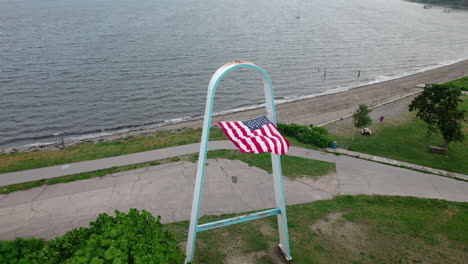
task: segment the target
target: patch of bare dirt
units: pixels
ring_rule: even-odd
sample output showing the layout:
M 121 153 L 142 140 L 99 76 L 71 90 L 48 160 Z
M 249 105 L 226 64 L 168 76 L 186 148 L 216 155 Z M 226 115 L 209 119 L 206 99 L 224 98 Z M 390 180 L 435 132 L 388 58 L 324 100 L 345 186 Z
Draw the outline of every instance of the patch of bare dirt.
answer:
M 257 260 L 266 255 L 266 252 L 262 252 L 253 252 L 245 254 L 240 254 L 232 255 L 228 256 L 225 263 L 228 264 L 251 264 L 256 263 Z
M 354 261 L 361 263 L 466 263 L 466 253 L 458 246 L 454 246 L 446 237 L 439 235 L 429 240 L 425 240 L 424 236 L 419 237 L 415 237 L 405 233 L 396 232 L 390 228 L 380 228 L 377 226 L 351 222 L 343 218 L 344 212 L 336 212 L 330 214 L 324 218 L 319 220 L 310 226 L 310 231 L 318 234 L 316 242 L 321 245 L 327 253 L 315 255 L 320 263 L 350 263 Z M 456 210 L 451 209 L 447 209 L 445 213 L 449 215 L 457 214 Z
M 339 212 L 330 214 L 324 219 L 319 220 L 310 227 L 313 232 L 321 234 L 332 239 L 336 247 L 341 248 L 351 253 L 358 254 L 361 252 L 361 249 L 366 247 L 367 239 L 367 231 L 362 227 L 352 222 L 346 220 L 342 218 L 343 212 Z
M 329 193 L 333 195 L 337 194 L 339 190 L 339 187 L 338 180 L 336 172 L 332 172 L 328 174 L 323 176 L 317 177 L 306 177 L 296 178 L 296 181 L 300 182 L 307 185 L 323 191 Z

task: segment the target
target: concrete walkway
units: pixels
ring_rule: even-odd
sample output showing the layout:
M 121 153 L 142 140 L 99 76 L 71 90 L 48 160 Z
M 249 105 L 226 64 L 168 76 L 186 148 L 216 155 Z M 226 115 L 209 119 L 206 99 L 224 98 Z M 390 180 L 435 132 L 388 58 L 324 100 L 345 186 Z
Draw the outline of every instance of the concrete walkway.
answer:
M 430 173 L 444 176 L 463 180 L 468 181 L 468 175 L 463 174 L 444 170 L 436 169 L 429 167 L 415 164 L 397 160 L 390 159 L 381 157 L 353 151 L 338 148 L 336 149 L 327 148 L 327 152 L 344 154 L 350 156 L 377 162 L 387 164 L 409 168 Z
M 99 214 L 104 212 L 111 213 L 116 209 L 125 211 L 131 208 L 145 209 L 156 215 L 161 215 L 164 223 L 189 219 L 195 177 L 196 163 L 184 161 L 133 170 L 65 184 L 50 185 L 0 196 L 0 239 L 7 239 L 36 236 L 48 239 L 63 234 L 73 228 L 85 226 Z M 288 204 L 304 203 L 322 199 L 330 199 L 337 194 L 372 194 L 414 196 L 468 202 L 468 182 L 461 181 L 346 156 L 339 156 L 307 149 L 293 147 L 288 154 L 295 156 L 332 162 L 336 163 L 337 172 L 317 178 L 302 178 L 295 181 L 285 179 L 285 191 Z M 273 189 L 271 175 L 262 170 L 234 160 L 215 159 L 208 160 L 201 209 L 202 214 L 218 214 L 242 212 L 274 207 Z M 36 170 L 44 174 L 46 170 L 56 173 L 77 173 L 81 171 L 102 169 L 101 165 L 110 167 L 147 161 L 198 152 L 198 144 L 146 152 L 148 156 L 140 153 L 107 159 L 100 165 L 94 161 L 71 164 L 68 169 L 59 167 Z M 230 142 L 210 142 L 211 148 L 233 148 Z M 49 175 L 36 173 L 38 178 Z
M 69 175 L 98 170 L 152 161 L 158 160 L 190 154 L 198 153 L 200 146 L 198 143 L 167 148 L 124 155 L 94 160 L 73 163 L 29 170 L 0 174 L 0 186 L 3 186 L 20 183 Z M 238 149 L 229 141 L 209 141 L 209 150 L 226 149 Z M 333 161 L 333 155 L 316 151 L 310 153 L 312 159 L 328 161 Z M 292 147 L 292 151 L 297 148 Z
M 200 144 L 198 143 L 167 148 L 124 155 L 100 159 L 48 167 L 22 171 L 0 174 L 0 186 L 10 185 L 13 184 L 57 177 L 110 168 L 158 160 L 185 155 L 199 152 Z M 210 141 L 209 146 L 210 150 L 223 149 L 235 149 L 236 147 L 229 141 Z

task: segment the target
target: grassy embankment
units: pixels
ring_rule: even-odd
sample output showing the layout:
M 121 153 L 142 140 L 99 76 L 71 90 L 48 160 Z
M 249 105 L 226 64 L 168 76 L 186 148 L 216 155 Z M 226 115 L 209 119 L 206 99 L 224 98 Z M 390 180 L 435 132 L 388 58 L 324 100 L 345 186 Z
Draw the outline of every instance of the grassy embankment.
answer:
M 431 152 L 429 148 L 430 145 L 441 145 L 443 141 L 442 137 L 436 134 L 430 135 L 427 132 L 427 124 L 415 116 L 412 112 L 409 121 L 397 125 L 377 122 L 370 126 L 373 131 L 372 136 L 366 136 L 358 134 L 355 141 L 352 141 L 354 128 L 349 127 L 332 135 L 337 141 L 340 148 L 346 148 L 355 151 L 388 158 L 422 165 L 434 168 L 468 174 L 468 140 L 461 142 L 453 142 L 449 144 L 449 150 L 446 155 L 442 155 Z M 463 101 L 459 106 L 468 112 L 468 96 L 462 96 Z M 465 135 L 468 134 L 468 123 L 464 122 L 463 129 Z M 465 82 L 468 83 L 468 77 Z M 333 131 L 340 131 L 335 129 Z
M 17 153 L 0 155 L 0 173 L 12 172 L 52 166 L 70 163 L 116 156 L 181 145 L 199 142 L 201 137 L 201 129 L 185 130 L 179 132 L 171 132 L 165 131 L 159 132 L 154 136 L 138 136 L 110 142 L 96 143 L 89 142 L 69 147 L 64 150 L 58 150 L 43 152 L 21 152 Z M 222 140 L 227 139 L 221 129 L 211 129 L 210 136 L 210 140 Z
M 445 83 L 451 85 L 452 85 L 462 90 L 463 91 L 468 91 L 468 76 L 464 76 L 466 77 L 459 78 L 452 81 Z
M 174 132 L 162 131 L 153 136 L 138 136 L 116 141 L 100 143 L 93 143 L 89 142 L 69 147 L 64 150 L 58 150 L 43 152 L 21 152 L 10 154 L 4 154 L 0 155 L 0 174 L 3 173 L 40 168 L 77 162 L 111 157 L 140 152 L 200 142 L 201 134 L 201 129 L 189 129 L 178 132 Z M 221 129 L 212 128 L 210 134 L 210 140 L 228 140 Z M 308 148 L 317 149 L 316 147 L 298 142 L 295 138 L 286 137 L 292 145 Z
M 438 200 L 403 197 L 369 196 L 339 196 L 331 200 L 295 205 L 287 207 L 291 247 L 294 263 L 356 263 L 465 263 L 468 241 L 468 204 Z M 197 234 L 196 263 L 254 263 L 261 264 L 272 263 L 276 255 L 271 251 L 278 244 L 276 217 L 268 218 L 203 232 Z M 175 231 L 179 241 L 184 242 L 187 236 L 188 221 L 166 225 L 169 229 Z M 234 215 L 210 216 L 201 218 L 201 223 L 223 219 Z
M 190 129 L 179 132 L 159 132 L 154 136 L 139 136 L 111 142 L 97 143 L 88 142 L 61 150 L 42 152 L 24 152 L 0 155 L 0 174 L 10 172 L 46 167 L 76 162 L 110 157 L 176 146 L 199 142 L 201 137 L 201 129 Z M 131 170 L 139 168 L 183 160 L 194 160 L 197 154 L 178 157 L 106 169 L 29 182 L 0 187 L 0 194 L 5 194 L 20 190 L 25 190 L 36 187 L 69 182 L 103 176 L 108 174 Z M 334 170 L 334 164 L 295 157 L 285 156 L 282 162 L 284 174 L 292 179 L 301 175 L 314 176 L 325 175 L 329 170 Z M 271 171 L 271 164 L 268 154 L 254 155 L 243 154 L 236 151 L 213 151 L 209 153 L 209 158 L 216 158 L 239 159 L 251 165 Z M 228 140 L 222 130 L 212 128 L 210 134 L 210 140 Z M 287 137 L 292 145 L 315 149 L 316 147 L 298 142 L 293 138 Z M 301 168 L 297 168 L 291 164 L 302 164 Z

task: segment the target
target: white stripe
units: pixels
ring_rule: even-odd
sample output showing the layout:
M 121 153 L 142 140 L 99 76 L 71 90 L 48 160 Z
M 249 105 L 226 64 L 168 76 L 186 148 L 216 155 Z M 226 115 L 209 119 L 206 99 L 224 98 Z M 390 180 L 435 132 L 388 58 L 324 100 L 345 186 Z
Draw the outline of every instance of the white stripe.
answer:
M 238 126 L 241 126 L 243 130 L 247 133 L 247 136 L 252 136 L 253 134 L 249 128 L 240 121 L 235 122 L 240 125 Z
M 244 137 L 249 144 L 252 148 L 253 151 L 254 149 L 254 153 L 260 153 L 260 152 L 257 148 L 255 144 L 250 137 L 255 137 L 255 134 L 252 133 L 249 128 L 240 121 L 236 122 L 246 131 L 248 136 L 251 136 L 249 137 Z M 262 147 L 263 149 L 263 146 Z
M 240 139 L 236 138 L 232 131 L 232 130 L 226 123 L 228 122 L 220 122 L 220 126 L 221 125 L 225 128 L 229 135 L 231 139 L 234 139 L 244 151 L 248 151 L 247 147 L 244 145 Z M 233 127 L 235 127 L 234 125 Z
M 236 122 L 231 122 L 235 128 L 240 138 L 241 138 L 247 141 L 247 148 L 251 147 L 247 151 L 247 152 L 252 153 L 256 153 L 256 146 L 253 147 L 250 145 L 254 143 L 252 142 L 248 142 L 247 139 L 249 138 L 250 130 L 248 130 L 248 128 L 243 125 L 241 121 L 234 121 Z M 244 136 L 244 132 L 243 134 L 244 131 L 247 135 L 248 136 Z M 240 129 L 239 127 L 240 125 Z
M 268 124 L 268 125 L 271 129 L 271 131 L 277 135 L 281 140 L 284 147 L 285 153 L 288 151 L 288 146 L 286 142 L 279 132 L 272 124 Z
M 254 152 L 255 153 L 259 153 L 259 152 L 256 146 L 251 139 L 252 138 L 245 138 L 247 142 L 251 148 Z
M 266 145 L 263 141 L 261 137 L 257 136 L 254 137 L 258 140 L 257 141 L 261 146 L 263 150 L 263 152 L 268 152 L 268 149 Z
M 271 150 L 273 151 L 275 149 L 274 144 L 269 137 L 269 136 L 264 134 L 261 129 L 257 129 L 259 130 L 256 130 L 257 134 L 262 135 L 267 142 L 270 147 Z M 265 125 L 264 127 L 261 127 L 265 129 L 266 129 Z M 268 151 L 268 149 L 264 150 L 267 151 Z
M 279 139 L 275 137 L 271 134 L 270 128 L 267 124 L 267 126 L 265 126 L 265 130 L 268 135 L 271 139 L 275 140 L 276 144 L 275 143 L 276 149 L 275 155 L 276 154 L 281 154 L 281 143 Z

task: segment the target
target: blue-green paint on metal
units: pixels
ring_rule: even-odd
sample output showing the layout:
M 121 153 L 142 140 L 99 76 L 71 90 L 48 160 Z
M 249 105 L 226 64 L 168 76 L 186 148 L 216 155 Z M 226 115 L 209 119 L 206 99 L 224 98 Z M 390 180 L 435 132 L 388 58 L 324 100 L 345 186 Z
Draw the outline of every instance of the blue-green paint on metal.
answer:
M 197 226 L 197 232 L 204 231 L 217 228 L 245 222 L 263 218 L 271 216 L 280 214 L 281 212 L 282 211 L 278 208 L 274 208 L 276 209 L 272 209 L 259 212 L 250 214 L 217 221 L 203 224 Z
M 235 69 L 243 67 L 252 68 L 261 73 L 263 78 L 264 90 L 267 83 L 269 88 L 269 99 L 265 93 L 265 103 L 267 110 L 267 114 L 270 120 L 276 125 L 277 121 L 274 100 L 274 93 L 271 79 L 265 71 L 259 67 L 253 64 L 236 61 L 237 65 L 230 67 L 219 75 L 216 79 L 213 85 L 211 85 L 212 80 L 210 80 L 209 88 L 207 96 L 207 103 L 210 102 L 205 109 L 202 138 L 199 161 L 200 179 L 200 184 L 194 188 L 196 192 L 198 187 L 198 193 L 195 217 L 193 217 L 193 207 L 192 212 L 187 249 L 191 246 L 191 251 L 187 253 L 186 263 L 193 260 L 195 248 L 196 236 L 197 232 L 214 228 L 217 223 L 223 226 L 235 224 L 260 218 L 262 211 L 251 217 L 245 216 L 237 218 L 222 220 L 217 222 L 198 225 L 198 220 L 200 209 L 200 203 L 202 194 L 205 171 L 205 166 L 208 148 L 210 130 L 215 93 L 218 85 L 223 77 L 230 72 Z M 289 238 L 286 213 L 286 205 L 284 193 L 284 188 L 282 180 L 281 160 L 279 156 L 272 153 L 272 159 L 276 159 L 277 163 L 279 179 L 279 186 L 281 190 L 281 208 L 278 208 L 265 211 L 283 218 L 284 225 L 285 245 L 281 245 L 286 258 L 289 260 L 291 259 L 290 252 Z M 191 232 L 193 237 L 190 243 L 190 236 Z M 212 78 L 217 74 L 220 68 L 215 73 Z M 268 103 L 267 99 L 271 100 Z M 276 192 L 275 196 L 279 195 Z M 222 67 L 229 65 L 227 64 Z M 269 215 L 263 217 L 271 216 Z
M 279 155 L 276 155 L 277 160 L 278 159 L 279 166 L 280 183 L 282 195 L 282 204 L 286 206 L 286 202 L 285 198 L 284 187 L 282 179 L 282 170 L 281 161 Z M 285 229 L 285 235 L 287 239 L 285 240 L 287 241 L 286 250 L 287 253 L 290 254 L 290 249 L 289 234 L 287 220 L 287 215 L 285 211 L 284 214 L 282 214 L 286 228 Z M 291 255 L 287 256 L 285 257 L 291 257 L 289 256 Z
M 270 89 L 272 109 L 272 121 L 276 126 L 277 124 L 276 114 L 274 104 L 274 96 L 272 82 L 270 78 L 266 72 L 258 66 L 249 64 L 241 64 L 232 67 L 219 76 L 214 85 L 211 91 L 208 92 L 212 94 L 206 96 L 210 96 L 210 100 L 208 124 L 211 124 L 212 118 L 212 113 L 214 101 L 215 93 L 218 85 L 222 78 L 227 74 L 233 70 L 239 68 L 243 67 L 247 67 L 252 68 L 257 70 L 267 79 Z M 205 142 L 205 148 L 200 161 L 206 162 L 206 158 L 208 149 L 208 145 L 210 132 L 210 125 L 207 130 L 202 132 L 206 133 Z M 201 179 L 200 194 L 202 194 L 203 186 L 205 171 L 205 166 L 203 166 L 201 174 Z M 197 216 L 199 216 L 201 195 L 198 198 Z M 195 247 L 196 236 L 197 230 L 195 230 L 192 249 L 196 248 Z M 198 224 L 198 217 L 197 217 L 195 225 L 196 227 Z M 194 250 L 192 250 L 192 255 L 190 259 L 193 259 Z M 266 105 L 269 102 L 265 102 Z

